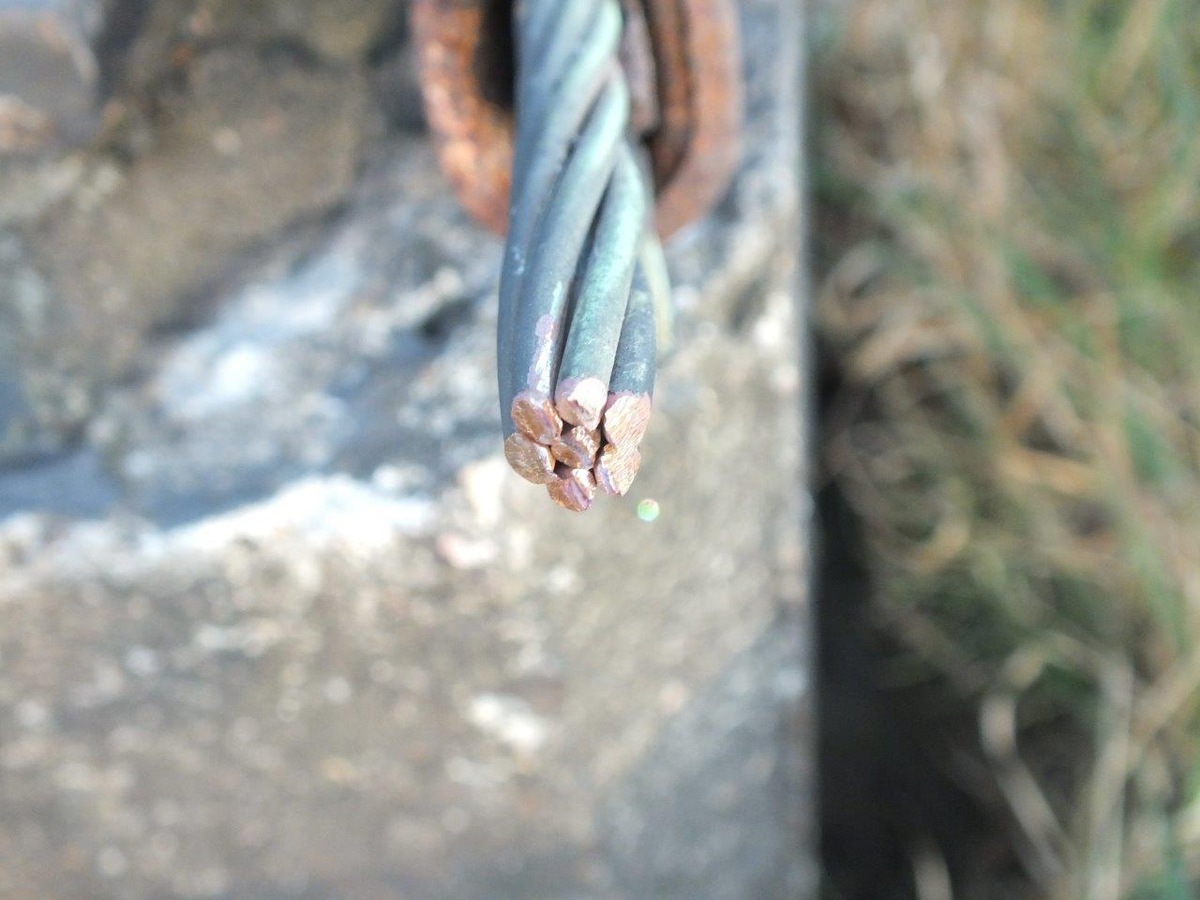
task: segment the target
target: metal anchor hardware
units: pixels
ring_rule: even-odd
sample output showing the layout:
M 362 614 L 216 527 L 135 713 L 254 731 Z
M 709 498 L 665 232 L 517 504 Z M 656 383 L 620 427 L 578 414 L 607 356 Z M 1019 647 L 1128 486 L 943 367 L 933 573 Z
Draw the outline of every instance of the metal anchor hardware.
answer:
M 621 57 L 634 99 L 634 128 L 650 149 L 656 194 L 656 227 L 664 239 L 708 212 L 723 192 L 737 165 L 742 101 L 742 84 L 737 15 L 733 0 L 620 0 L 625 20 Z M 506 232 L 515 133 L 512 83 L 514 72 L 513 45 L 510 29 L 512 0 L 413 0 L 412 13 L 429 123 L 438 141 L 440 162 L 465 209 L 498 235 Z

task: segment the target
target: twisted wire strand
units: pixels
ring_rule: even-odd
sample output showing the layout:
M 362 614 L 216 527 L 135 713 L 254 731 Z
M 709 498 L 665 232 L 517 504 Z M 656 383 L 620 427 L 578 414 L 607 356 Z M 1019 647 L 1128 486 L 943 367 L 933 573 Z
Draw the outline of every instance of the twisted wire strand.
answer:
M 509 230 L 501 277 L 497 349 L 499 391 L 506 455 L 513 468 L 530 482 L 545 484 L 556 503 L 579 511 L 590 506 L 598 489 L 624 494 L 640 466 L 639 444 L 648 420 L 657 351 L 653 311 L 670 295 L 661 247 L 651 225 L 651 190 L 644 166 L 629 141 L 631 106 L 629 86 L 617 59 L 623 18 L 617 0 L 524 0 L 516 8 L 517 78 L 517 131 Z
M 598 4 L 594 28 L 581 38 L 572 56 L 558 59 L 561 70 L 539 70 L 536 37 L 545 35 L 556 22 L 552 13 L 553 2 L 531 0 L 520 5 L 517 12 L 518 78 L 518 132 L 515 153 L 509 228 L 500 281 L 498 335 L 499 385 L 502 426 L 506 438 L 514 432 L 509 408 L 516 391 L 511 382 L 510 349 L 517 295 L 524 280 L 534 231 L 552 193 L 571 146 L 612 71 L 620 36 L 620 13 L 610 1 Z M 537 118 L 525 112 L 537 99 L 538 92 L 560 98 L 545 114 Z
M 585 243 L 617 159 L 630 110 L 629 94 L 623 78 L 611 77 L 571 153 L 539 223 L 531 250 L 529 266 L 515 313 L 512 349 L 516 375 L 510 411 L 516 426 L 536 440 L 549 443 L 560 433 L 562 424 L 552 400 L 553 386 L 566 329 L 570 302 Z

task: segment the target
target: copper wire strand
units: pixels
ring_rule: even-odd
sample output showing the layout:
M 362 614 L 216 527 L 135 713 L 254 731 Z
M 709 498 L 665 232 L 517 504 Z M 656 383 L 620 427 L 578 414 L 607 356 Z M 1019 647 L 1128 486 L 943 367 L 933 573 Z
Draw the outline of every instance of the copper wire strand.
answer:
M 637 473 L 656 367 L 655 302 L 670 294 L 661 247 L 651 225 L 651 189 L 647 169 L 629 144 L 632 111 L 629 87 L 618 61 L 622 15 L 616 0 L 582 0 L 568 4 L 552 0 L 524 0 L 514 20 L 518 52 L 515 160 L 508 234 L 499 292 L 498 377 L 506 456 L 515 471 L 527 480 L 545 485 L 555 503 L 578 512 L 590 507 L 598 491 L 625 494 Z
M 561 99 L 541 122 L 538 130 L 527 129 L 518 142 L 514 166 L 513 197 L 499 288 L 497 342 L 498 374 L 502 429 L 506 438 L 514 429 L 510 414 L 511 400 L 516 391 L 509 376 L 513 370 L 505 363 L 510 358 L 513 326 L 518 297 L 528 270 L 527 263 L 535 233 L 575 139 L 608 78 L 619 41 L 620 23 L 616 8 L 609 2 L 602 5 L 597 14 L 596 28 L 571 62 L 570 70 L 552 85 Z M 520 75 L 527 67 L 518 63 L 518 97 L 527 81 Z M 531 10 L 527 28 L 539 23 Z M 523 44 L 520 26 L 517 37 L 518 47 Z

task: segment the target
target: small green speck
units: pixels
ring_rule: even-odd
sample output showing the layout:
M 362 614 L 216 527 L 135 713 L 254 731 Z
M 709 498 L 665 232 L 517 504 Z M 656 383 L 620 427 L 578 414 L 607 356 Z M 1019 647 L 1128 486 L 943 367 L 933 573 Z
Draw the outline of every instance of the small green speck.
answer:
M 647 523 L 655 521 L 659 517 L 660 508 L 658 502 L 652 499 L 647 498 L 640 501 L 637 507 L 637 514 L 640 520 Z

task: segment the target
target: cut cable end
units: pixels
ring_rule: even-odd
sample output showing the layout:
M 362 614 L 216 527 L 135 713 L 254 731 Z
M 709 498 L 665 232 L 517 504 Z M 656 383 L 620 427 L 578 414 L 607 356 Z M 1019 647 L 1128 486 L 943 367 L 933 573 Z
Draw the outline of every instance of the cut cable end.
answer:
M 642 458 L 639 450 L 635 447 L 622 448 L 609 443 L 600 454 L 594 469 L 594 474 L 598 488 L 605 493 L 614 496 L 624 496 L 630 489 L 640 469 Z
M 610 395 L 603 416 L 603 428 L 604 434 L 609 443 L 621 447 L 636 448 L 642 441 L 648 428 L 652 410 L 652 397 L 646 393 L 622 392 Z
M 596 494 L 596 481 L 591 469 L 572 469 L 562 465 L 557 468 L 555 479 L 546 486 L 552 500 L 558 505 L 575 512 L 582 512 L 592 507 Z
M 550 448 L 531 439 L 523 433 L 517 432 L 506 438 L 504 445 L 505 457 L 510 466 L 519 476 L 534 484 L 548 484 L 556 478 L 554 470 L 556 463 Z
M 562 434 L 563 423 L 550 397 L 540 392 L 527 390 L 520 393 L 513 399 L 510 412 L 514 425 L 529 438 L 541 444 L 549 445 Z
M 599 427 L 608 398 L 608 387 L 601 379 L 592 377 L 570 378 L 561 381 L 556 392 L 556 409 L 564 421 L 593 430 Z
M 601 435 L 599 429 L 591 429 L 581 426 L 576 426 L 564 430 L 562 435 L 551 444 L 550 451 L 555 459 L 573 468 L 583 468 L 590 469 L 595 463 L 601 444 Z

